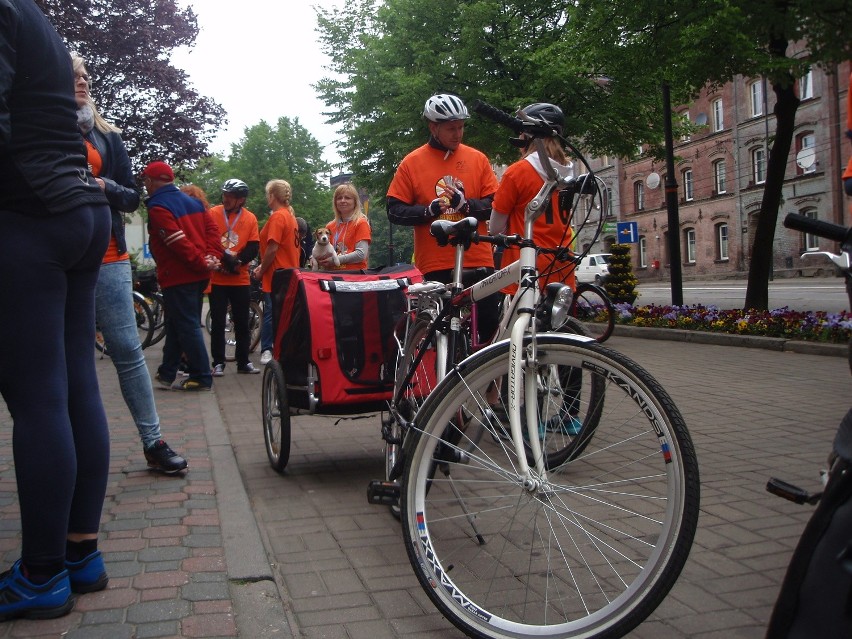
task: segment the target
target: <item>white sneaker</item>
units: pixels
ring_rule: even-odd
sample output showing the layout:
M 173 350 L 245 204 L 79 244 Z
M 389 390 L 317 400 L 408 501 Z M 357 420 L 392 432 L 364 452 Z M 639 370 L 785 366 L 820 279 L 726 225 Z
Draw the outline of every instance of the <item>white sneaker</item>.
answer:
M 272 360 L 272 352 L 269 350 L 264 350 L 262 353 L 260 360 L 260 363 L 264 365 L 270 361 Z
M 224 365 L 222 364 L 218 364 L 213 367 L 212 372 L 212 376 L 215 377 L 223 377 L 224 375 Z

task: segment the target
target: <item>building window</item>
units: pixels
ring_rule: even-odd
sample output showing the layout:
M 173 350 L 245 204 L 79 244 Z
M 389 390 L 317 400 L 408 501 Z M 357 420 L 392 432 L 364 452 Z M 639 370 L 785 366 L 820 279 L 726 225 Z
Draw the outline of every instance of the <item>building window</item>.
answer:
M 721 194 L 726 193 L 726 167 L 725 160 L 719 160 L 713 163 L 714 179 L 714 186 L 716 194 Z
M 804 247 L 806 251 L 815 251 L 819 250 L 819 236 L 806 233 L 804 235 Z M 815 220 L 818 218 L 816 209 L 808 209 L 801 211 L 801 214 Z
M 796 140 L 797 160 L 797 173 L 801 175 L 815 172 L 817 167 L 815 159 L 813 155 L 815 144 L 815 136 L 813 132 L 809 132 L 799 135 Z M 800 152 L 811 148 L 810 156 L 804 153 L 801 159 L 805 160 L 804 165 L 799 165 L 798 161 L 800 158 L 799 154 Z
M 695 229 L 686 229 L 684 233 L 684 237 L 686 252 L 686 262 L 693 265 L 696 261 L 696 233 Z
M 813 86 L 813 79 L 811 69 L 806 74 L 799 79 L 799 96 L 800 100 L 806 100 L 814 97 Z
M 759 80 L 752 83 L 749 87 L 751 117 L 762 116 L 764 112 L 763 107 L 763 92 L 762 81 Z
M 721 98 L 720 98 L 713 101 L 712 105 L 713 117 L 713 131 L 718 132 L 724 130 L 724 117 L 723 102 Z
M 639 268 L 647 268 L 648 265 L 647 260 L 647 255 L 646 240 L 645 236 L 640 236 L 638 244 L 639 254 Z
M 765 182 L 766 178 L 766 151 L 763 147 L 752 150 L 752 176 L 754 184 L 761 184 Z
M 686 169 L 688 170 L 683 171 L 682 176 L 684 197 L 685 201 L 691 201 L 694 199 L 693 182 L 693 175 L 691 169 Z
M 634 211 L 641 211 L 645 209 L 644 183 L 640 180 L 634 183 Z
M 729 259 L 728 252 L 728 227 L 727 223 L 721 223 L 716 226 L 717 254 L 717 258 L 722 261 L 726 261 Z
M 690 126 L 691 124 L 689 111 L 685 111 L 680 114 L 683 119 L 685 126 Z M 691 140 L 691 136 L 688 132 L 683 135 L 681 139 L 683 142 L 687 142 Z

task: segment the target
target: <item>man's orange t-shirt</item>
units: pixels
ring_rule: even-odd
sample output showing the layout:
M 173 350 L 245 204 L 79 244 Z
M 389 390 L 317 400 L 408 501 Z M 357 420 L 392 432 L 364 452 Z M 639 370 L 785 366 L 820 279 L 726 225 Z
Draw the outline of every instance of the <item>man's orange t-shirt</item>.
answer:
M 498 182 L 490 163 L 485 155 L 476 149 L 462 144 L 445 159 L 446 152 L 426 144 L 411 152 L 402 160 L 390 185 L 387 195 L 409 204 L 421 204 L 425 207 L 444 192 L 443 177 L 449 175 L 463 184 L 465 197 L 471 199 L 481 199 L 497 192 Z M 453 246 L 439 247 L 430 233 L 430 223 L 419 224 L 414 227 L 414 242 L 415 264 L 423 274 L 453 268 L 455 251 Z M 471 244 L 464 258 L 464 266 L 470 268 L 485 266 L 494 267 L 491 244 Z M 459 220 L 466 216 L 460 213 L 444 214 L 437 219 Z M 479 233 L 487 234 L 487 226 L 484 220 L 479 226 Z
M 272 278 L 275 270 L 283 268 L 298 268 L 300 255 L 300 239 L 295 214 L 290 206 L 274 211 L 259 234 L 261 260 L 265 253 L 269 241 L 274 241 L 279 245 L 273 263 L 263 274 L 262 287 L 263 292 L 272 293 Z
M 492 210 L 508 216 L 506 234 L 524 234 L 525 207 L 538 193 L 544 181 L 534 166 L 528 160 L 524 159 L 509 166 L 502 176 L 499 187 L 493 201 Z M 553 195 L 550 208 L 533 222 L 533 240 L 537 246 L 552 248 L 559 246 L 569 246 L 572 239 L 572 233 L 569 225 L 570 221 L 560 216 L 557 193 Z M 550 269 L 555 259 L 550 255 L 540 254 L 537 259 L 537 268 L 540 275 L 550 271 L 549 275 L 538 280 L 542 288 L 548 283 L 556 281 L 569 284 L 572 289 L 576 288 L 574 272 L 569 263 L 558 262 Z M 502 262 L 504 267 L 519 259 L 521 250 L 516 247 L 507 247 L 504 251 Z
M 259 241 L 258 223 L 255 215 L 243 206 L 238 212 L 226 216 L 223 204 L 211 208 L 209 212 L 218 227 L 223 248 L 235 255 L 242 251 L 248 242 Z M 233 274 L 216 271 L 211 272 L 211 284 L 227 286 L 250 286 L 249 265 L 241 265 L 237 274 Z
M 367 217 L 360 217 L 356 221 L 340 222 L 336 219 L 330 222 L 325 226 L 330 230 L 332 244 L 339 255 L 343 255 L 352 252 L 359 241 L 371 242 L 371 229 Z M 339 268 L 343 270 L 358 270 L 367 268 L 367 260 L 348 264 L 341 264 Z

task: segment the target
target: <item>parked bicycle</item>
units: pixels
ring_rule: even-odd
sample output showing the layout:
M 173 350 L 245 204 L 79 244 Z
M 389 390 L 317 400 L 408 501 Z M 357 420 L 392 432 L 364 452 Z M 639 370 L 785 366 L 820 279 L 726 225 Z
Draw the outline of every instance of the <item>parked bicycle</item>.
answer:
M 542 323 L 553 329 L 578 325 L 565 319 L 571 303 L 570 289 L 556 283 L 539 295 L 532 225 L 557 190 L 578 198 L 595 180 L 591 174 L 580 183 L 551 173 L 539 193 L 526 208 L 525 237 L 497 236 L 490 241 L 518 243 L 521 259 L 462 291 L 458 277 L 449 297 L 443 284 L 428 283 L 408 287 L 413 306 L 394 372 L 394 392 L 383 434 L 388 444 L 388 479 L 400 482 L 372 482 L 370 497 L 374 503 L 391 503 L 399 496 L 404 540 L 412 567 L 427 596 L 452 623 L 471 637 L 619 637 L 643 621 L 667 595 L 686 561 L 696 528 L 700 501 L 697 458 L 684 420 L 664 389 L 640 365 L 582 335 L 539 331 Z M 465 307 L 503 288 L 506 282 L 518 282 L 519 289 L 506 313 L 498 336 L 508 336 L 458 362 L 455 356 L 466 348 L 461 332 Z M 544 166 L 549 166 L 540 138 L 557 134 L 549 126 L 516 118 L 481 103 L 477 111 L 533 138 Z M 432 224 L 436 237 L 461 234 L 476 221 Z
M 849 605 L 852 600 L 852 475 L 852 407 L 840 422 L 835 439 L 824 490 L 814 494 L 773 477 L 767 484 L 767 490 L 800 504 L 818 504 L 803 533 L 792 557 L 771 617 L 767 634 L 768 639 L 802 639 L 814 637 L 852 637 L 852 616 Z M 841 271 L 845 279 L 849 302 L 852 309 L 852 229 L 796 214 L 788 214 L 783 222 L 786 227 L 841 243 L 840 254 L 822 251 L 802 254 L 803 259 L 819 255 L 829 258 Z M 852 372 L 852 341 L 849 347 L 849 365 Z
M 158 282 L 156 269 L 146 269 L 142 270 L 134 269 L 133 278 L 134 290 L 141 294 L 150 308 L 153 319 L 153 324 L 149 341 L 142 348 L 158 343 L 165 336 L 165 308 L 162 293 Z
M 151 343 L 155 322 L 154 316 L 146 298 L 138 292 L 134 290 L 133 299 L 134 311 L 138 330 L 140 343 L 143 349 L 147 348 Z M 103 355 L 109 356 L 107 347 L 100 329 L 96 325 L 95 348 Z
M 600 343 L 604 342 L 613 334 L 615 323 L 615 310 L 612 302 L 605 290 L 599 285 L 588 283 L 578 283 L 574 295 L 570 311 L 571 316 L 578 320 L 583 326 L 587 333 Z

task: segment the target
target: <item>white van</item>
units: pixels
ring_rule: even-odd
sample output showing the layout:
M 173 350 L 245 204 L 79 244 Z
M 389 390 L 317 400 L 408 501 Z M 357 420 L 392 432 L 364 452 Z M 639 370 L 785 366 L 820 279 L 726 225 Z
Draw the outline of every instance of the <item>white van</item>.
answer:
M 601 284 L 604 278 L 609 274 L 608 265 L 611 254 L 587 254 L 582 260 L 580 264 L 575 270 L 577 282 L 585 283 L 586 282 L 593 282 L 597 284 Z

